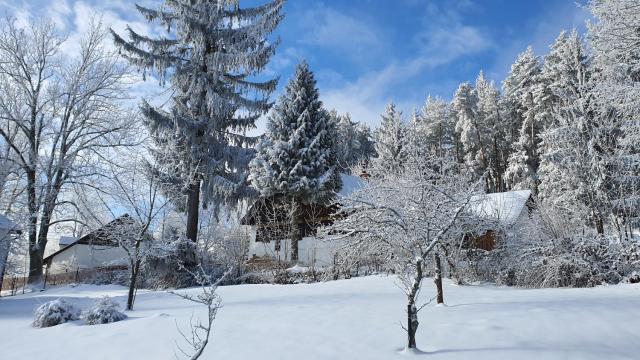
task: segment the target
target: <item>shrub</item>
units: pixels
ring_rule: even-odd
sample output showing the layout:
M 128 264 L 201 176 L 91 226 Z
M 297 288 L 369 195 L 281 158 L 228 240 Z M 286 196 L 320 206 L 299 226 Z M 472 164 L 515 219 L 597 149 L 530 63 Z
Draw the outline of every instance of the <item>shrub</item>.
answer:
M 105 296 L 96 302 L 96 304 L 83 315 L 86 324 L 90 325 L 105 324 L 120 321 L 126 319 L 128 316 L 118 310 L 119 305 L 109 297 Z
M 34 316 L 33 326 L 39 328 L 49 327 L 61 324 L 69 321 L 78 320 L 81 312 L 79 308 L 68 302 L 62 299 L 57 299 L 43 304 L 36 309 Z

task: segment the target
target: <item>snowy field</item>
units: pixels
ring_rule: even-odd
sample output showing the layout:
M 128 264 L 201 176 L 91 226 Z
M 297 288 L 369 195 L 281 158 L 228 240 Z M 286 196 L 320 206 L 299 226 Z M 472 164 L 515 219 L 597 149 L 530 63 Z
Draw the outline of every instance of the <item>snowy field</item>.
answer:
M 445 306 L 425 308 L 421 313 L 417 344 L 425 353 L 416 356 L 427 359 L 640 359 L 640 285 L 607 286 L 590 289 L 555 289 L 531 290 L 484 286 L 456 286 L 446 282 L 445 287 Z M 399 359 L 408 357 L 399 353 L 406 339 L 399 324 L 405 320 L 403 296 L 390 277 L 368 277 L 324 283 L 283 286 L 275 285 L 244 285 L 219 288 L 224 304 L 215 323 L 215 333 L 203 359 L 254 359 L 259 360 L 282 359 Z M 179 335 L 175 324 L 186 330 L 191 316 L 204 317 L 205 310 L 165 292 L 139 292 L 135 311 L 128 313 L 130 319 L 114 324 L 92 326 L 70 323 L 44 329 L 31 328 L 32 310 L 45 301 L 63 297 L 85 308 L 96 298 L 108 294 L 124 302 L 125 289 L 121 287 L 83 285 L 75 288 L 61 287 L 44 292 L 0 299 L 0 358 L 4 360 L 45 358 L 54 360 L 107 359 L 173 359 Z M 433 291 L 430 282 L 425 284 L 425 297 Z

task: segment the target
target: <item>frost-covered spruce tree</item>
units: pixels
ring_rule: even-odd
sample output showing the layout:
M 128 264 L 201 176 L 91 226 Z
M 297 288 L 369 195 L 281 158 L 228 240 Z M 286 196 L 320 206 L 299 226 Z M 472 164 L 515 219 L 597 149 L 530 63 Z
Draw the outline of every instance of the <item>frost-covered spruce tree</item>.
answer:
M 397 172 L 403 167 L 407 157 L 407 147 L 408 141 L 407 130 L 405 126 L 402 122 L 402 114 L 392 102 L 386 106 L 385 114 L 381 115 L 382 120 L 379 128 L 375 130 L 375 149 L 378 156 L 372 160 L 372 167 L 375 173 Z
M 430 154 L 439 157 L 444 156 L 444 150 L 448 149 L 453 146 L 453 136 L 454 130 L 448 112 L 448 104 L 440 98 L 429 96 L 426 101 L 420 112 L 414 111 L 411 117 L 411 122 L 409 127 L 410 131 L 408 135 L 409 139 L 410 152 L 414 154 Z
M 355 151 L 356 155 L 357 163 L 361 163 L 363 166 L 368 167 L 372 159 L 376 156 L 374 137 L 373 133 L 368 125 L 363 123 L 358 123 L 356 130 L 357 132 L 357 139 L 359 146 L 357 150 Z
M 507 142 L 513 146 L 513 151 L 508 159 L 508 165 L 505 172 L 505 180 L 509 188 L 528 189 L 537 192 L 537 170 L 540 162 L 538 153 L 539 137 L 542 127 L 535 115 L 537 111 L 534 100 L 534 91 L 540 70 L 540 64 L 531 47 L 528 47 L 525 52 L 521 53 L 511 68 L 511 71 L 503 83 L 503 91 L 505 115 L 508 119 Z
M 563 209 L 573 218 L 586 219 L 598 233 L 604 233 L 604 222 L 607 216 L 606 175 L 602 154 L 598 149 L 599 121 L 594 112 L 593 90 L 594 82 L 588 66 L 588 61 L 581 39 L 575 33 L 570 36 L 560 36 L 552 47 L 552 51 L 546 58 L 542 76 L 554 79 L 548 84 L 549 92 L 553 97 L 550 102 L 551 121 L 541 135 L 540 151 L 541 155 L 539 195 L 542 200 L 553 206 Z
M 616 174 L 612 177 L 611 194 L 614 215 L 614 225 L 622 237 L 629 237 L 640 228 L 640 85 L 640 12 L 640 5 L 634 0 L 603 1 L 591 1 L 589 7 L 596 20 L 589 27 L 589 38 L 594 57 L 594 67 L 598 69 L 598 77 L 594 90 L 594 95 L 599 106 L 599 112 L 611 115 L 607 125 L 619 136 L 611 137 L 618 140 L 614 147 L 610 166 Z
M 359 155 L 361 145 L 359 141 L 358 123 L 351 120 L 350 114 L 339 115 L 335 110 L 334 110 L 329 113 L 336 126 L 336 149 L 339 167 L 344 171 L 347 171 L 360 160 Z
M 501 94 L 492 81 L 488 81 L 482 71 L 476 81 L 475 90 L 478 102 L 477 105 L 477 112 L 478 122 L 483 130 L 485 138 L 487 159 L 486 170 L 486 190 L 489 192 L 498 192 L 504 190 L 504 174 L 508 153 L 508 149 L 505 132 L 506 126 L 500 109 Z
M 460 142 L 462 146 L 464 154 L 464 162 L 474 173 L 476 178 L 480 178 L 486 169 L 489 159 L 488 159 L 486 131 L 483 125 L 479 122 L 478 109 L 478 98 L 475 90 L 471 84 L 465 82 L 461 84 L 455 92 L 451 107 L 452 113 L 456 120 L 455 128 L 460 137 Z
M 323 203 L 330 200 L 341 187 L 335 151 L 335 128 L 328 113 L 322 107 L 314 76 L 306 62 L 302 62 L 297 66 L 293 79 L 287 84 L 285 91 L 269 115 L 266 134 L 257 147 L 257 154 L 250 164 L 250 180 L 253 187 L 259 191 L 262 196 L 291 202 L 296 210 L 291 212 L 292 230 L 291 260 L 298 261 L 298 241 L 302 238 L 298 226 L 301 214 L 298 207 L 303 204 Z
M 428 144 L 426 131 L 424 123 L 424 116 L 414 108 L 411 114 L 409 123 L 407 126 L 407 139 L 406 152 L 412 156 L 425 156 L 431 152 Z
M 454 131 L 452 122 L 450 121 L 448 104 L 439 97 L 433 97 L 429 96 L 421 111 L 424 122 L 426 140 L 433 155 L 439 157 L 443 157 L 446 149 L 453 147 L 453 135 Z
M 492 82 L 486 79 L 481 71 L 473 88 L 469 83 L 463 83 L 458 87 L 451 105 L 451 115 L 456 121 L 455 132 L 459 134 L 461 144 L 464 150 L 464 162 L 475 174 L 476 178 L 485 177 L 485 189 L 490 192 L 501 191 L 503 187 L 502 177 L 505 165 L 505 141 L 503 120 L 500 109 L 500 94 Z
M 270 108 L 269 95 L 275 88 L 276 80 L 260 81 L 251 80 L 266 66 L 279 42 L 270 42 L 266 39 L 282 19 L 281 10 L 285 0 L 275 0 L 263 5 L 251 8 L 240 8 L 238 0 L 166 0 L 158 10 L 136 5 L 138 11 L 149 21 L 165 26 L 167 31 L 166 36 L 148 37 L 128 28 L 128 41 L 112 31 L 115 42 L 126 59 L 146 72 L 155 70 L 163 85 L 168 78 L 173 94 L 170 109 L 156 108 L 143 101 L 142 108 L 147 123 L 153 134 L 164 138 L 174 156 L 164 156 L 159 160 L 165 163 L 159 171 L 168 175 L 179 174 L 186 182 L 187 237 L 197 241 L 199 204 L 213 204 L 216 209 L 223 204 L 232 204 L 247 194 L 246 181 L 246 169 L 253 153 L 250 147 L 257 139 L 243 135 L 244 130 L 254 128 L 256 120 Z

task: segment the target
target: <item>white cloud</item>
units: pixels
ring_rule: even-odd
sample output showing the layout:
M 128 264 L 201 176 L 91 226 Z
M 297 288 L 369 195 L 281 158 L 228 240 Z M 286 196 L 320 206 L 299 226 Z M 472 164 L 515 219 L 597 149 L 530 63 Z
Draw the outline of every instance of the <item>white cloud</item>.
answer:
M 299 19 L 299 25 L 306 34 L 301 41 L 303 43 L 341 52 L 351 59 L 358 61 L 366 60 L 372 54 L 379 52 L 384 48 L 385 38 L 381 31 L 377 30 L 376 24 L 366 21 L 365 17 L 355 17 L 325 6 L 322 3 L 305 11 Z
M 518 29 L 513 29 L 514 33 L 521 34 L 509 43 L 500 45 L 501 50 L 492 69 L 487 72 L 490 78 L 503 79 L 507 74 L 512 64 L 516 59 L 519 53 L 525 51 L 526 47 L 531 45 L 538 56 L 542 56 L 549 52 L 549 47 L 562 30 L 570 30 L 574 28 L 581 30 L 585 30 L 585 23 L 591 16 L 588 10 L 577 5 L 573 2 L 561 3 L 551 7 L 547 7 L 545 12 L 536 17 L 531 19 L 530 23 L 524 24 Z
M 458 13 L 459 9 L 470 7 L 469 3 L 461 1 L 461 5 L 444 10 L 432 4 L 427 8 L 424 20 L 425 25 L 423 30 L 415 35 L 412 40 L 416 49 L 416 55 L 410 58 L 397 60 L 381 69 L 366 73 L 355 80 L 336 87 L 325 89 L 320 93 L 327 108 L 335 108 L 342 112 L 349 112 L 354 120 L 367 122 L 371 125 L 378 125 L 380 118 L 380 114 L 388 103 L 393 100 L 407 116 L 414 107 L 419 106 L 430 91 L 424 88 L 424 93 L 410 95 L 410 98 L 394 98 L 397 89 L 408 84 L 421 74 L 452 62 L 462 57 L 484 51 L 494 46 L 492 39 L 480 29 L 463 23 Z

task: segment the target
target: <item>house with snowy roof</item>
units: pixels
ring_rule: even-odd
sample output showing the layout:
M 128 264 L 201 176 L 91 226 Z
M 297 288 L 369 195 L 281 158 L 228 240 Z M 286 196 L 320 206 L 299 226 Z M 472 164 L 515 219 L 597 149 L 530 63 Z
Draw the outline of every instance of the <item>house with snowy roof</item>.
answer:
M 248 228 L 250 241 L 249 248 L 249 257 L 254 258 L 270 258 L 280 260 L 288 260 L 290 253 L 290 240 L 287 239 L 291 232 L 290 210 L 291 206 L 273 198 L 259 198 L 248 210 L 240 223 Z M 331 223 L 333 215 L 338 211 L 339 205 L 334 203 L 329 205 L 313 204 L 299 204 L 297 210 L 301 215 L 296 225 L 302 237 L 298 244 L 299 262 L 305 265 L 326 265 L 331 264 L 334 244 L 330 242 L 318 240 L 315 236 L 318 228 Z M 342 188 L 336 195 L 338 200 L 342 197 L 347 197 L 363 186 L 366 176 L 355 176 L 344 174 L 340 174 L 342 182 Z
M 494 249 L 500 239 L 511 234 L 516 232 L 529 224 L 533 215 L 532 211 L 535 206 L 532 195 L 531 190 L 516 190 L 513 191 L 485 194 L 473 196 L 470 200 L 470 212 L 479 218 L 487 220 L 487 224 L 483 229 L 482 233 L 470 235 L 468 245 L 475 248 L 483 249 L 489 251 Z
M 76 238 L 68 236 L 61 236 L 59 240 L 59 249 L 45 257 L 43 261 L 48 274 L 57 274 L 80 270 L 93 270 L 127 266 L 128 255 L 123 248 L 119 246 L 118 237 L 127 236 L 127 231 L 135 231 L 135 227 L 130 226 L 135 224 L 135 220 L 126 213 L 101 227 L 90 232 L 82 237 Z

